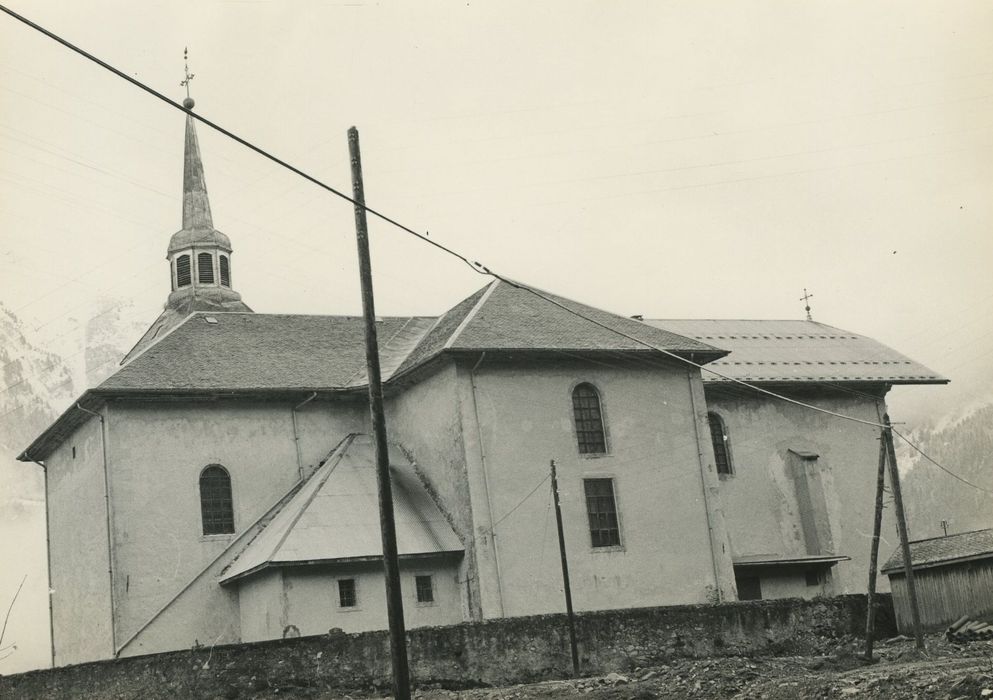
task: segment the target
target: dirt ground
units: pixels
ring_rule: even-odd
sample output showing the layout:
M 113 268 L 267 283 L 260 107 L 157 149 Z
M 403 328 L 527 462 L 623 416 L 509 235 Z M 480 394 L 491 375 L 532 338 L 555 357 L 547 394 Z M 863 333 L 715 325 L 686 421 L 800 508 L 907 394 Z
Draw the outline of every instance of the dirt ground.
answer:
M 809 698 L 912 698 L 946 700 L 993 698 L 993 641 L 954 645 L 937 636 L 927 638 L 928 651 L 923 656 L 916 651 L 913 640 L 898 638 L 876 646 L 878 661 L 870 665 L 861 660 L 862 644 L 853 640 L 841 642 L 830 655 L 815 657 L 726 658 L 702 660 L 677 660 L 665 665 L 634 669 L 628 673 L 544 682 L 509 687 L 466 690 L 421 689 L 414 695 L 421 700 L 489 700 L 582 698 L 624 700 L 673 699 L 799 700 Z

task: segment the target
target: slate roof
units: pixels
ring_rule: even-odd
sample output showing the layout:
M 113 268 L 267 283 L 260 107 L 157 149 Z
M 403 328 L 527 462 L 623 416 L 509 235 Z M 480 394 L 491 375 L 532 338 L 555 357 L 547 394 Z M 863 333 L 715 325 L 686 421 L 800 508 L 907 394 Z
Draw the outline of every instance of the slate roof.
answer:
M 686 356 L 693 354 L 702 363 L 727 353 L 712 345 L 539 290 L 537 294 L 501 280 L 496 280 L 461 302 L 442 316 L 398 370 L 400 374 L 442 352 L 479 351 L 516 351 L 521 352 L 558 351 L 574 353 L 610 351 L 656 353 L 644 343 Z
M 220 578 L 220 583 L 228 583 L 270 567 L 343 561 L 372 560 L 382 557 L 373 438 L 367 435 L 350 435 L 272 519 L 269 523 L 242 551 Z M 391 446 L 390 457 L 398 552 L 401 557 L 450 554 L 457 555 L 463 552 L 463 545 L 418 478 L 412 465 L 395 446 Z
M 362 317 L 213 312 L 196 312 L 137 354 L 97 388 L 101 391 L 210 391 L 347 389 L 366 386 L 364 328 Z M 528 291 L 497 280 L 473 294 L 439 317 L 388 317 L 377 321 L 383 379 L 407 372 L 444 352 L 473 351 L 652 351 L 644 345 L 572 313 Z M 702 362 L 725 353 L 713 346 L 543 292 L 558 303 L 604 324 L 672 352 L 697 354 Z
M 713 370 L 742 381 L 786 383 L 791 382 L 848 381 L 871 382 L 881 381 L 891 384 L 944 384 L 948 380 L 917 362 L 870 338 L 813 321 L 797 320 L 646 320 L 645 323 L 729 350 L 731 355 L 708 364 Z M 729 381 L 704 370 L 702 374 L 704 382 L 717 384 Z
M 190 316 L 167 335 L 148 347 L 96 388 L 100 391 L 227 390 L 287 390 L 338 389 L 356 385 L 356 377 L 365 377 L 364 323 L 362 317 L 198 312 Z M 389 341 L 411 327 L 423 329 L 433 319 L 394 317 L 378 320 L 377 329 L 381 345 L 381 364 L 389 364 L 398 348 Z M 407 352 L 408 345 L 400 344 L 399 352 Z
M 911 558 L 913 569 L 929 568 L 961 561 L 984 558 L 993 558 L 993 528 L 909 542 Z M 902 573 L 904 564 L 902 550 L 898 547 L 881 568 L 881 574 Z

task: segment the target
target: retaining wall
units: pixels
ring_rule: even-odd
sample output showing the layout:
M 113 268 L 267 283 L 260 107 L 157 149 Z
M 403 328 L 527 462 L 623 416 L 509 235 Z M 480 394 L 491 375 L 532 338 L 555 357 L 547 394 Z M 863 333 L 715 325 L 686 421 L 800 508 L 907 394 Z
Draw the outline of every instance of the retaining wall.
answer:
M 390 686 L 390 656 L 386 631 L 347 634 L 334 630 L 325 635 L 197 649 L 68 666 L 0 678 L 0 698 L 237 698 L 293 688 L 317 690 L 384 688 Z M 604 611 L 578 614 L 576 622 L 582 671 L 587 674 L 623 671 L 677 657 L 695 657 L 823 653 L 830 641 L 849 635 L 859 635 L 864 628 L 866 597 L 851 595 L 805 601 L 797 599 Z M 416 686 L 438 685 L 451 688 L 506 684 L 569 676 L 571 669 L 568 628 L 565 615 L 543 615 L 411 630 L 408 634 L 411 673 Z M 891 599 L 880 595 L 877 630 L 880 637 L 895 633 Z

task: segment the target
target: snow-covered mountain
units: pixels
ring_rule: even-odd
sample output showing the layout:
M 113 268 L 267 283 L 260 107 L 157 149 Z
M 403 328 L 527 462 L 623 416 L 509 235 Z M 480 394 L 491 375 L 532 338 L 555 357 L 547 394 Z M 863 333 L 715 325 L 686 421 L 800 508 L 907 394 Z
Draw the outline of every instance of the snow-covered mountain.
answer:
M 912 540 L 943 535 L 942 521 L 946 521 L 948 534 L 993 527 L 993 397 L 971 403 L 950 414 L 938 417 L 909 432 L 907 437 L 943 467 L 980 488 L 968 485 L 948 474 L 901 440 L 897 440 L 897 458 L 904 476 L 902 483 Z
M 65 318 L 57 331 L 46 336 L 0 304 L 0 562 L 0 603 L 5 611 L 23 577 L 25 582 L 12 611 L 2 646 L 17 643 L 16 651 L 0 660 L 0 674 L 47 666 L 49 659 L 48 622 L 48 596 L 45 542 L 44 475 L 40 466 L 18 462 L 16 456 L 89 386 L 94 386 L 115 370 L 118 362 L 145 327 L 131 316 L 129 303 L 105 303 L 83 322 Z

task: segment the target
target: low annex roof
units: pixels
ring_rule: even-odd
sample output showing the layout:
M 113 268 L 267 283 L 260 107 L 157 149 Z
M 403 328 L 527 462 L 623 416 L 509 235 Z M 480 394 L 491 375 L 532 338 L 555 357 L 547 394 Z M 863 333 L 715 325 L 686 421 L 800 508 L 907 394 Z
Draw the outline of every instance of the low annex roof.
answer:
M 242 551 L 220 578 L 222 585 L 271 567 L 351 561 L 374 560 L 383 556 L 378 504 L 375 454 L 373 440 L 369 435 L 350 435 Z M 459 556 L 465 548 L 418 478 L 412 465 L 399 450 L 391 445 L 390 458 L 398 552 L 401 557 L 450 554 Z
M 912 566 L 914 570 L 928 568 L 970 560 L 988 558 L 993 558 L 993 529 L 980 530 L 914 541 L 909 543 Z M 898 547 L 881 568 L 881 574 L 902 574 L 904 565 L 902 550 Z
M 943 384 L 949 381 L 926 367 L 873 339 L 817 322 L 801 320 L 646 320 L 645 323 L 729 350 L 731 355 L 711 363 L 708 367 L 736 380 L 755 382 L 789 383 L 794 382 L 885 382 L 891 384 Z M 729 380 L 704 370 L 701 375 L 706 384 L 726 384 Z

